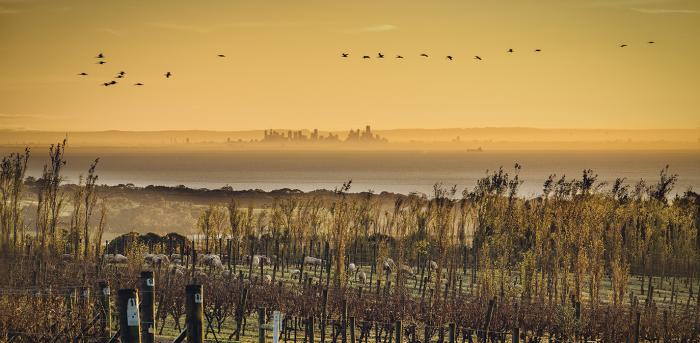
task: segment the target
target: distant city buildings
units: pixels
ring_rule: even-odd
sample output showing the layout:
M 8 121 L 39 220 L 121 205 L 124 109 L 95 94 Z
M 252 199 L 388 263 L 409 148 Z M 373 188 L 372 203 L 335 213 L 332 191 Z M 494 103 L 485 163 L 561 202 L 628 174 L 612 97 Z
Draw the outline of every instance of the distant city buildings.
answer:
M 296 143 L 311 142 L 343 142 L 340 138 L 338 134 L 328 133 L 325 136 L 319 133 L 318 129 L 315 129 L 307 134 L 304 130 L 298 130 L 276 131 L 271 129 L 264 131 L 264 136 L 261 142 L 275 142 L 279 143 L 284 142 L 292 142 Z M 382 138 L 377 134 L 372 133 L 371 128 L 368 124 L 363 132 L 359 129 L 355 130 L 350 130 L 344 142 L 354 142 L 371 143 L 380 142 L 382 143 L 387 142 L 386 138 Z

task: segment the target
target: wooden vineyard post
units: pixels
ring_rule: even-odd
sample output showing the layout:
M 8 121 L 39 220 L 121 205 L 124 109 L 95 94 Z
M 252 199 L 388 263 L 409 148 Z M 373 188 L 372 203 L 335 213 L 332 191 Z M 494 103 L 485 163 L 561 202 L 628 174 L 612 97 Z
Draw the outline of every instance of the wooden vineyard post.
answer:
M 491 299 L 490 298 L 484 326 L 483 331 L 483 336 L 485 342 L 488 338 L 488 333 L 492 317 L 495 304 L 495 300 L 496 298 L 495 297 Z
M 512 343 L 519 343 L 519 337 L 520 333 L 519 326 L 519 307 L 517 302 L 515 305 L 515 311 L 516 315 L 513 323 L 512 334 Z
M 341 335 L 342 343 L 347 343 L 347 320 L 348 308 L 347 301 L 345 298 L 342 302 L 341 323 Z
M 243 325 L 242 327 L 243 319 L 245 312 L 246 305 L 247 301 L 248 289 L 249 288 L 245 287 L 242 292 L 239 304 L 236 310 L 236 341 L 240 341 L 241 330 L 243 330 Z
M 203 319 L 204 315 L 203 310 L 203 290 L 202 285 L 194 284 L 186 285 L 186 300 L 185 304 L 186 310 L 186 319 L 187 341 L 189 343 L 203 343 Z
M 109 285 L 107 281 L 102 281 L 98 283 L 98 295 L 100 299 L 101 308 L 100 309 L 102 312 L 102 317 L 100 322 L 101 326 L 102 338 L 110 339 L 111 335 L 111 320 L 110 291 Z
M 402 343 L 402 333 L 403 329 L 402 326 L 402 322 L 401 320 L 397 320 L 395 324 L 395 343 Z M 455 342 L 451 342 L 449 343 L 453 343 Z
M 140 287 L 139 292 L 141 295 L 140 313 L 142 325 L 141 332 L 143 343 L 153 343 L 155 339 L 155 300 L 154 302 L 155 294 L 155 285 L 154 276 L 152 271 L 142 271 L 140 278 Z
M 272 343 L 279 343 L 280 336 L 282 327 L 282 316 L 280 312 L 278 311 L 273 311 L 273 328 L 272 326 L 273 332 L 273 339 Z
M 265 315 L 266 309 L 264 308 L 259 308 L 258 311 L 258 343 L 265 343 L 265 334 L 266 336 L 265 329 Z
M 120 339 L 122 343 L 140 343 L 140 325 L 138 305 L 138 294 L 135 289 L 120 289 L 118 292 L 118 303 L 120 332 Z
M 635 326 L 634 339 L 634 343 L 639 343 L 640 335 L 640 321 L 641 315 L 639 311 L 637 311 L 636 314 Z
M 455 343 L 456 341 L 456 324 L 454 323 L 449 323 L 448 330 L 448 337 L 449 343 Z M 401 342 L 396 342 L 399 343 Z
M 356 326 L 355 317 L 349 317 L 350 338 L 350 343 L 356 343 L 355 334 L 355 328 Z
M 320 332 L 321 338 L 321 343 L 325 343 L 326 333 L 327 308 L 328 298 L 328 288 L 324 288 L 322 291 L 322 301 L 321 318 L 320 322 L 321 326 Z
M 308 343 L 314 343 L 314 319 L 313 315 L 308 317 L 306 328 L 308 340 Z

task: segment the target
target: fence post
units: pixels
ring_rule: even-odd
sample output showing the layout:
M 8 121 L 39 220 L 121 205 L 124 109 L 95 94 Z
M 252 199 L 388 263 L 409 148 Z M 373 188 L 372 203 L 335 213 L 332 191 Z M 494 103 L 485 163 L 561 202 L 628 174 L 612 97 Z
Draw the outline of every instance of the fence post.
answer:
M 140 343 L 140 328 L 138 304 L 138 292 L 134 289 L 120 289 L 118 292 L 118 306 L 120 330 L 120 339 L 122 343 Z
M 266 321 L 265 318 L 265 314 L 266 310 L 264 307 L 258 309 L 258 342 L 261 343 L 265 343 L 265 327 L 264 325 Z
M 395 343 L 402 343 L 402 330 L 403 332 L 402 326 L 402 322 L 401 320 L 397 320 L 395 324 Z M 453 343 L 455 342 L 451 342 L 449 343 Z
M 455 343 L 456 341 L 456 324 L 454 323 L 449 323 L 448 330 L 448 335 L 449 343 Z
M 154 317 L 155 309 L 155 304 L 154 300 L 155 296 L 155 283 L 154 276 L 152 271 L 142 271 L 140 279 L 140 287 L 139 291 L 141 295 L 140 315 L 143 326 L 141 328 L 142 341 L 145 343 L 153 343 L 155 339 L 155 321 Z
M 273 342 L 271 343 L 279 343 L 280 334 L 281 330 L 282 322 L 282 317 L 280 311 L 273 311 Z
M 101 308 L 103 315 L 101 319 L 101 326 L 102 338 L 111 338 L 111 317 L 110 294 L 111 292 L 107 281 L 102 281 L 98 283 L 98 288 L 99 290 L 98 295 L 100 299 Z
M 203 343 L 203 290 L 202 285 L 196 284 L 186 285 L 186 319 L 187 341 L 189 343 Z

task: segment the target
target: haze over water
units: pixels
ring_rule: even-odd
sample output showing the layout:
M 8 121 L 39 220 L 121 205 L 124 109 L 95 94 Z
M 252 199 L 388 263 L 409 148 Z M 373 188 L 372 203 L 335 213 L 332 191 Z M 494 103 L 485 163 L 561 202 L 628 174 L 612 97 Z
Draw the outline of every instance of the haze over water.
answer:
M 580 178 L 583 169 L 590 168 L 599 175 L 599 180 L 611 182 L 617 177 L 625 177 L 628 184 L 635 184 L 641 177 L 649 184 L 657 182 L 662 167 L 669 163 L 671 172 L 680 174 L 673 193 L 700 188 L 700 153 L 696 151 L 497 151 L 471 152 L 437 151 L 281 151 L 168 152 L 156 151 L 72 151 L 66 151 L 67 162 L 65 173 L 68 182 L 76 183 L 80 174 L 85 174 L 94 157 L 101 157 L 98 167 L 99 183 L 113 185 L 131 183 L 137 186 L 160 185 L 215 189 L 228 185 L 237 190 L 259 189 L 267 191 L 284 188 L 308 191 L 319 189 L 333 189 L 349 179 L 353 181 L 352 192 L 371 190 L 377 193 L 384 191 L 401 193 L 418 192 L 431 194 L 433 185 L 438 182 L 457 186 L 460 192 L 466 187 L 472 190 L 477 179 L 484 176 L 487 170 L 495 170 L 502 166 L 511 174 L 515 162 L 522 164 L 521 178 L 525 181 L 520 190 L 522 196 L 540 195 L 543 181 L 551 174 L 566 175 L 567 179 Z M 34 150 L 27 175 L 38 177 L 47 158 L 45 152 Z

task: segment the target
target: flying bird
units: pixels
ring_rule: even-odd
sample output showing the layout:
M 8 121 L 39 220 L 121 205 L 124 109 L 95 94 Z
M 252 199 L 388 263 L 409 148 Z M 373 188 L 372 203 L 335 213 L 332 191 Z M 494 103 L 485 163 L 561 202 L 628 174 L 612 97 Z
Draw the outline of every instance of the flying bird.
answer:
M 120 74 L 115 77 L 116 78 L 121 78 L 125 77 L 121 74 Z
M 448 58 L 446 59 L 453 60 L 453 57 L 450 55 L 449 55 L 445 57 Z
M 218 54 L 217 56 L 221 58 L 227 57 L 223 54 Z
M 84 72 L 82 72 L 77 75 L 81 76 L 87 76 L 88 74 Z
M 423 53 L 419 55 L 423 57 L 428 57 L 428 55 L 424 53 Z
M 382 53 L 378 53 L 378 58 L 384 58 L 384 55 Z
M 514 51 L 512 48 L 508 49 L 507 53 L 508 52 L 509 53 L 513 53 Z
M 341 57 L 346 58 L 350 55 L 347 53 L 343 53 L 342 52 Z
M 533 51 L 537 52 L 541 52 L 541 49 L 536 49 Z
M 117 84 L 117 81 L 113 80 L 108 83 L 111 85 Z
M 106 61 L 101 60 L 96 63 L 101 65 L 107 63 Z
M 361 58 L 365 59 L 369 59 L 371 57 L 367 55 L 365 55 Z
M 400 55 L 397 55 L 396 58 L 399 59 L 403 59 L 404 57 Z
M 653 44 L 656 42 L 653 41 L 649 41 L 648 44 Z
M 143 83 L 138 82 L 140 83 L 136 83 L 133 85 L 138 86 L 143 86 Z
M 167 72 L 164 76 L 167 78 L 170 78 L 172 76 L 171 72 Z
M 123 76 L 124 74 L 125 76 L 125 72 L 124 71 L 120 71 L 118 74 Z
M 103 53 L 99 53 L 95 58 L 99 58 L 100 59 L 104 58 L 104 57 Z
M 110 83 L 105 82 L 104 84 L 103 82 L 103 86 L 108 87 L 106 86 L 110 86 Z
M 627 44 L 621 44 L 620 47 L 622 48 L 627 47 Z
M 477 55 L 473 57 L 475 58 L 474 59 L 478 60 L 482 60 L 483 59 L 479 56 Z

